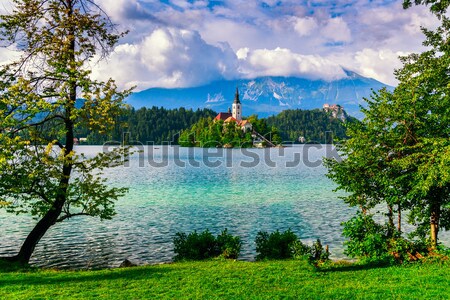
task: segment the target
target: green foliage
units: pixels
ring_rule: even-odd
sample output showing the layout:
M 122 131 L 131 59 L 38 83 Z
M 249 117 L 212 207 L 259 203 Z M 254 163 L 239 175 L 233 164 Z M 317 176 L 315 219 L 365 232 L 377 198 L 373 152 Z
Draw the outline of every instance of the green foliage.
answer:
M 344 244 L 346 248 L 345 254 L 351 257 L 362 258 L 368 258 L 376 260 L 383 260 L 389 256 L 388 249 L 388 242 L 389 238 L 387 234 L 387 228 L 376 223 L 373 219 L 371 215 L 366 215 L 359 213 L 348 221 L 343 223 L 344 227 L 343 234 L 348 239 Z
M 175 263 L 129 268 L 120 268 L 91 271 L 66 271 L 47 269 L 24 272 L 3 272 L 0 268 L 0 299 L 167 299 L 209 299 L 213 298 L 228 299 L 402 299 L 450 299 L 450 266 L 447 262 L 378 267 L 371 265 L 357 265 L 349 263 L 331 263 L 315 271 L 304 261 L 293 260 L 254 262 L 224 260 L 213 260 L 211 261 Z
M 191 109 L 180 108 L 176 109 L 168 109 L 155 107 L 149 108 L 144 107 L 137 110 L 133 108 L 123 108 L 121 114 L 115 119 L 113 128 L 109 131 L 102 134 L 85 127 L 80 127 L 76 129 L 75 136 L 79 138 L 83 137 L 88 139 L 85 144 L 94 145 L 101 145 L 108 141 L 117 141 L 121 142 L 124 138 L 124 134 L 130 134 L 125 138 L 133 144 L 138 143 L 146 145 L 149 143 L 159 144 L 166 143 L 178 144 L 179 135 L 182 130 L 190 127 L 201 119 L 214 117 L 216 113 L 209 109 L 199 109 L 195 111 Z
M 181 145 L 186 146 L 198 146 L 202 144 L 206 147 L 222 146 L 226 144 L 239 145 L 243 144 L 248 148 L 251 144 L 251 132 L 243 133 L 231 126 L 226 133 L 223 127 L 211 125 L 211 120 L 218 114 L 209 109 L 199 109 L 195 111 L 183 108 L 171 109 L 154 107 L 150 108 L 141 108 L 137 110 L 133 108 L 123 108 L 120 115 L 114 119 L 113 126 L 109 131 L 101 133 L 91 130 L 85 126 L 76 127 L 75 134 L 76 138 L 88 138 L 84 144 L 91 145 L 99 145 L 109 141 L 122 141 L 124 134 L 128 134 L 127 139 L 134 143 L 146 144 L 150 142 L 157 144 L 167 142 L 178 144 L 180 131 L 182 132 Z M 345 131 L 345 124 L 340 120 L 330 117 L 328 113 L 318 110 L 291 110 L 283 111 L 279 115 L 260 120 L 255 114 L 247 119 L 252 123 L 253 129 L 275 144 L 279 144 L 283 141 L 298 141 L 299 136 L 304 136 L 307 142 L 330 142 L 325 140 L 333 138 L 325 134 L 332 132 L 334 138 L 341 139 L 346 138 Z M 348 117 L 346 123 L 358 122 L 354 118 Z
M 349 239 L 344 243 L 346 247 L 345 254 L 362 260 L 360 261 L 399 263 L 407 261 L 414 261 L 423 258 L 423 254 L 428 253 L 427 244 L 420 240 L 410 241 L 402 237 L 398 231 L 392 232 L 388 225 L 383 226 L 374 221 L 372 215 L 365 215 L 359 212 L 349 221 L 343 223 L 344 226 L 343 235 Z
M 253 146 L 253 139 L 250 132 L 245 132 L 234 122 L 225 123 L 221 120 L 215 121 L 211 118 L 202 118 L 188 129 L 182 131 L 179 141 L 179 145 L 186 147 L 203 147 L 207 148 L 214 147 L 240 147 L 244 148 Z M 260 123 L 265 123 L 262 121 L 257 121 Z
M 301 259 L 305 258 L 311 263 L 317 266 L 320 262 L 321 263 L 328 261 L 330 254 L 328 250 L 324 248 L 320 240 L 321 239 L 317 239 L 312 246 L 307 246 L 309 245 L 304 244 L 299 240 L 292 243 L 291 247 L 292 257 L 295 259 Z
M 257 253 L 256 260 L 288 259 L 292 258 L 297 259 L 306 259 L 311 263 L 315 265 L 329 260 L 329 256 L 330 254 L 327 249 L 324 249 L 319 239 L 310 246 L 303 243 L 298 238 L 289 228 L 287 231 L 283 232 L 276 231 L 272 233 L 262 232 L 258 232 L 257 236 L 255 240 Z
M 273 259 L 287 259 L 293 257 L 293 253 L 291 248 L 294 243 L 298 241 L 298 237 L 289 229 L 287 231 L 283 232 L 276 231 L 272 233 L 262 232 L 258 232 L 255 240 L 257 253 L 256 260 Z
M 194 232 L 189 234 L 177 232 L 174 238 L 174 251 L 176 255 L 174 259 L 175 261 L 184 260 L 203 260 L 218 257 L 222 257 L 228 259 L 238 259 L 242 244 L 240 237 L 229 234 L 227 228 L 216 237 L 212 233 L 207 230 L 200 233 Z
M 328 261 L 329 259 L 330 254 L 327 248 L 325 250 L 319 238 L 313 244 L 311 248 L 311 250 L 310 261 L 317 262 L 321 262 Z
M 303 243 L 298 239 L 291 244 L 290 249 L 292 253 L 292 258 L 297 259 L 302 259 L 306 257 L 309 258 L 311 254 L 311 247 Z
M 363 110 L 365 117 L 361 124 L 349 126 L 347 134 L 352 138 L 343 142 L 340 148 L 343 160 L 324 160 L 329 170 L 328 176 L 338 184 L 338 188 L 349 193 L 343 199 L 353 206 L 359 206 L 364 213 L 379 204 L 387 205 L 388 225 L 385 230 L 391 231 L 385 237 L 393 240 L 386 242 L 382 233 L 367 232 L 365 244 L 373 243 L 373 247 L 379 247 L 381 252 L 396 252 L 391 249 L 394 244 L 402 248 L 408 243 L 401 234 L 393 235 L 394 219 L 392 213 L 396 212 L 398 216 L 397 227 L 401 227 L 402 212 L 407 213 L 407 220 L 414 228 L 413 235 L 423 242 L 430 242 L 430 250 L 434 250 L 438 243 L 438 232 L 448 228 L 450 223 L 450 131 L 450 119 L 449 114 L 450 100 L 448 80 L 450 69 L 450 48 L 447 40 L 450 35 L 450 19 L 442 14 L 449 4 L 444 1 L 415 1 L 416 4 L 431 4 L 431 10 L 441 17 L 441 25 L 435 30 L 422 29 L 426 37 L 424 43 L 428 50 L 419 54 L 412 54 L 401 58 L 403 65 L 395 74 L 400 83 L 392 93 L 384 89 L 374 93 L 371 99 L 367 99 L 368 106 Z M 368 247 L 366 252 L 378 256 L 383 255 Z M 412 1 L 405 1 L 406 6 L 412 5 Z
M 278 114 L 267 118 L 267 122 L 268 126 L 274 126 L 279 129 L 278 138 L 285 142 L 299 142 L 299 137 L 304 137 L 306 143 L 330 143 L 330 138 L 343 139 L 348 137 L 346 134 L 346 124 L 358 122 L 357 120 L 351 117 L 347 117 L 346 123 L 339 119 L 331 117 L 329 114 L 320 109 L 306 110 L 296 109 L 298 110 L 285 110 Z M 266 131 L 261 131 L 261 133 L 266 133 Z
M 0 39 L 3 45 L 18 44 L 23 55 L 14 62 L 0 67 L 0 207 L 12 213 L 27 213 L 41 219 L 27 237 L 17 257 L 27 263 L 36 245 L 49 228 L 57 222 L 79 215 L 92 216 L 108 219 L 114 215 L 114 200 L 123 195 L 126 189 L 109 187 L 101 175 L 109 166 L 117 166 L 124 149 L 118 148 L 110 153 L 90 158 L 77 154 L 74 149 L 74 129 L 81 126 L 100 133 L 109 131 L 121 109 L 123 100 L 131 91 L 119 91 L 112 79 L 102 82 L 91 79 L 90 65 L 95 62 L 95 57 L 105 57 L 123 34 L 117 33 L 114 26 L 92 1 L 84 0 L 73 1 L 45 0 L 15 0 L 11 14 L 0 16 Z M 83 105 L 78 105 L 78 99 L 84 99 Z
M 217 247 L 219 250 L 221 258 L 222 257 L 228 259 L 237 259 L 240 253 L 241 248 L 242 246 L 242 242 L 240 237 L 236 236 L 234 236 L 228 233 L 227 229 L 226 229 L 220 233 L 216 238 Z
M 436 15 L 441 19 L 446 12 L 450 4 L 450 0 L 403 0 L 403 7 L 406 8 L 410 8 L 413 4 L 418 5 L 423 5 L 430 6 L 430 11 Z

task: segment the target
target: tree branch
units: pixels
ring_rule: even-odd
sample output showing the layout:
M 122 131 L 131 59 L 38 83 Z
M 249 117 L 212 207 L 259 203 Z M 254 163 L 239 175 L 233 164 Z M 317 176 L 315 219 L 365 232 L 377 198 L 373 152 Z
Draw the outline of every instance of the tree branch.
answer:
M 78 216 L 92 216 L 88 213 L 84 213 L 82 212 L 80 213 L 70 214 L 70 213 L 63 216 L 59 218 L 58 218 L 56 222 L 61 222 L 67 219 Z

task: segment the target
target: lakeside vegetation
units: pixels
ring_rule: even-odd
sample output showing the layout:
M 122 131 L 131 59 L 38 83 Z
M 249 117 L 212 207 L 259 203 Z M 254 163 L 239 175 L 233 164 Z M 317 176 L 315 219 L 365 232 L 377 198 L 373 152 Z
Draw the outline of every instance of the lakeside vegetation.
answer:
M 396 73 L 400 83 L 393 93 L 382 89 L 369 99 L 363 122 L 352 122 L 347 133 L 351 138 L 342 145 L 343 160 L 328 160 L 329 175 L 345 193 L 344 202 L 359 209 L 358 213 L 345 224 L 344 235 L 348 238 L 346 254 L 372 264 L 331 263 L 319 242 L 311 248 L 306 248 L 289 232 L 258 235 L 260 259 L 290 257 L 292 243 L 297 242 L 301 258 L 306 253 L 324 260 L 319 268 L 303 259 L 280 261 L 243 262 L 217 259 L 204 262 L 185 262 L 165 265 L 95 271 L 70 271 L 15 269 L 19 264 L 27 265 L 39 241 L 54 224 L 76 216 L 87 216 L 109 219 L 114 216 L 114 201 L 125 194 L 126 189 L 108 186 L 101 176 L 106 169 L 115 165 L 122 152 L 103 153 L 89 159 L 74 152 L 74 139 L 77 128 L 87 128 L 94 132 L 110 133 L 123 108 L 122 101 L 130 91 L 118 91 L 113 81 L 97 82 L 89 78 L 88 63 L 98 54 L 107 55 L 122 35 L 115 33 L 113 24 L 107 23 L 109 19 L 84 8 L 92 1 L 68 2 L 54 0 L 29 2 L 17 0 L 19 13 L 2 16 L 2 38 L 12 44 L 23 42 L 24 57 L 1 69 L 0 124 L 0 207 L 12 213 L 33 215 L 39 221 L 29 233 L 16 255 L 0 262 L 0 298 L 168 298 L 334 298 L 363 298 L 368 299 L 405 298 L 450 299 L 448 255 L 439 255 L 439 231 L 450 229 L 450 129 L 448 83 L 450 52 L 448 45 L 450 22 L 445 16 L 447 1 L 433 11 L 444 21 L 435 31 L 424 30 L 430 50 L 403 58 L 404 67 Z M 189 120 L 194 122 L 196 136 L 205 136 L 206 142 L 225 137 L 220 143 L 236 143 L 248 138 L 248 132 L 213 124 L 202 116 L 203 110 Z M 213 239 L 207 234 L 203 235 L 218 249 L 210 255 L 229 253 L 235 258 L 241 240 L 225 233 Z M 282 140 L 277 128 L 255 118 L 254 126 L 277 141 Z M 386 222 L 376 222 L 370 211 L 379 205 L 386 206 Z M 413 236 L 406 236 L 401 226 L 405 212 L 414 229 Z M 280 122 L 291 124 L 288 118 L 298 118 L 297 113 L 282 114 Z M 40 67 L 34 74 L 21 67 L 38 62 Z M 135 129 L 145 131 L 147 115 L 143 109 L 144 116 Z M 287 127 L 286 131 L 289 138 L 305 132 Z M 188 235 L 180 235 L 180 245 L 191 242 Z M 85 105 L 77 108 L 76 101 L 80 97 L 86 100 Z M 45 25 L 49 19 L 54 28 L 50 32 Z M 160 129 L 158 137 L 170 137 Z M 42 5 L 47 5 L 44 14 L 40 10 Z M 139 134 L 136 139 L 149 138 Z M 155 109 L 163 115 L 169 112 Z M 198 245 L 188 244 L 198 250 Z
M 305 110 L 298 109 L 294 110 L 285 110 L 274 116 L 268 117 L 266 120 L 268 127 L 277 127 L 282 140 L 286 142 L 291 142 L 298 143 L 300 138 L 305 143 L 332 143 L 333 139 L 340 140 L 348 138 L 346 131 L 346 124 L 359 122 L 358 120 L 350 116 L 346 116 L 345 123 L 339 118 L 332 117 L 330 112 L 328 113 L 321 109 Z
M 251 137 L 230 126 L 227 134 L 222 134 L 223 128 L 211 121 L 218 114 L 210 109 L 199 109 L 195 110 L 182 108 L 176 109 L 166 109 L 162 107 L 143 108 L 137 109 L 129 107 L 122 109 L 121 115 L 116 118 L 114 126 L 110 131 L 102 133 L 90 130 L 84 126 L 76 128 L 75 135 L 78 139 L 83 139 L 82 145 L 101 145 L 108 141 L 116 141 L 120 142 L 125 138 L 127 142 L 144 144 L 151 143 L 158 145 L 165 143 L 179 144 L 186 146 L 213 145 L 218 143 L 223 145 L 228 143 L 246 145 L 251 144 Z M 339 140 L 347 138 L 345 123 L 340 119 L 331 117 L 331 115 L 321 109 L 307 110 L 297 109 L 293 110 L 286 110 L 276 115 L 266 118 L 259 118 L 254 115 L 247 118 L 255 127 L 257 131 L 270 140 L 296 143 L 300 143 L 299 138 L 304 143 L 329 143 L 333 138 Z M 355 118 L 347 116 L 346 122 L 359 122 Z M 200 139 L 196 143 L 188 136 L 194 134 Z M 182 133 L 184 137 L 179 140 Z
M 19 271 L 6 270 L 0 266 L 0 298 L 5 299 L 191 299 L 351 299 L 450 299 L 450 267 L 448 262 L 413 264 L 398 266 L 388 266 L 358 265 L 346 263 L 333 263 L 320 269 L 313 268 L 307 262 L 295 260 L 251 262 L 224 260 L 214 260 L 199 262 L 184 262 L 161 265 L 91 271 L 25 270 Z
M 125 139 L 129 143 L 139 143 L 143 144 L 152 143 L 159 145 L 165 143 L 171 143 L 178 144 L 179 135 L 181 131 L 206 118 L 212 118 L 216 116 L 216 112 L 209 109 L 201 109 L 195 110 L 182 108 L 176 109 L 166 109 L 162 107 L 143 108 L 137 109 L 130 107 L 122 108 L 121 115 L 116 118 L 114 127 L 110 131 L 102 133 L 90 130 L 88 127 L 81 127 L 76 130 L 76 137 L 81 138 L 87 138 L 82 144 L 90 145 L 101 145 L 109 141 L 114 141 L 121 142 Z
M 439 233 L 450 228 L 450 96 L 449 92 L 450 50 L 448 39 L 450 32 L 450 20 L 446 16 L 447 7 L 450 3 L 437 1 L 438 5 L 431 5 L 432 12 L 442 21 L 435 30 L 421 28 L 425 36 L 424 45 L 428 46 L 426 51 L 399 57 L 404 65 L 394 73 L 399 84 L 392 92 L 386 89 L 375 91 L 370 99 L 366 99 L 367 107 L 362 109 L 365 118 L 360 122 L 349 125 L 347 133 L 351 138 L 343 141 L 339 150 L 343 159 L 325 159 L 325 164 L 329 171 L 327 176 L 337 184 L 337 189 L 347 192 L 342 199 L 351 206 L 358 208 L 356 215 L 344 223 L 343 235 L 350 239 L 346 242 L 347 254 L 353 257 L 366 259 L 381 260 L 388 258 L 394 258 L 401 261 L 407 259 L 414 260 L 426 255 L 432 256 L 439 248 Z M 407 234 L 403 227 L 405 220 L 408 224 L 410 230 Z M 405 6 L 411 6 L 411 1 L 405 1 Z M 423 3 L 417 0 L 415 4 Z
M 186 147 L 240 147 L 244 148 L 249 147 L 253 147 L 253 132 L 257 132 L 263 136 L 268 141 L 276 145 L 281 144 L 282 140 L 276 127 L 269 127 L 265 119 L 260 119 L 256 116 L 251 116 L 245 120 L 252 124 L 252 129 L 244 130 L 237 123 L 233 122 L 226 123 L 222 120 L 217 121 L 210 118 L 206 119 L 202 119 L 191 127 L 184 130 L 181 133 L 179 141 L 180 145 Z M 263 145 L 266 143 L 263 140 Z

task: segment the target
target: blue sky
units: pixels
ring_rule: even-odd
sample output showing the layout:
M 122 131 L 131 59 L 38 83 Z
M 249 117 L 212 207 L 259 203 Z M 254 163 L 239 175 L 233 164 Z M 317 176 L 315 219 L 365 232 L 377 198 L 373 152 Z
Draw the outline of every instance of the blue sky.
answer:
M 438 21 L 422 6 L 402 10 L 401 1 L 329 1 L 325 0 L 307 1 L 285 0 L 223 0 L 219 1 L 197 0 L 96 0 L 122 29 L 131 31 L 119 44 L 108 60 L 94 65 L 94 76 L 102 79 L 114 77 L 122 88 L 137 85 L 137 91 L 153 87 L 185 87 L 202 85 L 214 80 L 257 77 L 270 75 L 277 76 L 296 76 L 315 79 L 331 80 L 346 77 L 343 67 L 392 85 L 397 84 L 393 75 L 394 69 L 400 67 L 398 56 L 423 50 L 422 45 L 423 37 L 419 26 L 433 27 Z M 7 0 L 1 0 L 0 10 L 8 8 Z M 0 53 L 6 59 L 6 54 Z

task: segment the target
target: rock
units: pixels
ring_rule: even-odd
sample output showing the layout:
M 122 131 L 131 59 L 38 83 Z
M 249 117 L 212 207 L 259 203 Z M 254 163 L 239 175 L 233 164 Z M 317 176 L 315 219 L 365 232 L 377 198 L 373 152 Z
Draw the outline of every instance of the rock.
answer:
M 127 259 L 125 259 L 120 265 L 119 267 L 122 268 L 133 267 L 137 266 L 136 264 Z

